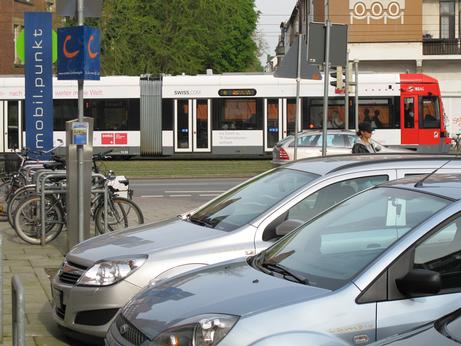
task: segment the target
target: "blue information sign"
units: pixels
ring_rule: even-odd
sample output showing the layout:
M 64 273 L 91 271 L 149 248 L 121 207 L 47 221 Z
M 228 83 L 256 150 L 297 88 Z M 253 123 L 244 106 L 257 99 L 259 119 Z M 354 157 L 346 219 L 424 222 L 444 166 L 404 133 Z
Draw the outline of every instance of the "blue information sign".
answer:
M 58 28 L 58 57 L 57 76 L 59 80 L 100 80 L 100 34 L 98 29 L 85 26 Z
M 26 133 L 26 144 L 29 149 L 40 151 L 45 151 L 51 149 L 53 144 L 53 97 L 52 74 L 52 14 L 48 12 L 27 12 L 24 17 L 25 47 L 25 111 Z M 49 155 L 43 154 L 33 154 L 35 158 L 44 159 Z

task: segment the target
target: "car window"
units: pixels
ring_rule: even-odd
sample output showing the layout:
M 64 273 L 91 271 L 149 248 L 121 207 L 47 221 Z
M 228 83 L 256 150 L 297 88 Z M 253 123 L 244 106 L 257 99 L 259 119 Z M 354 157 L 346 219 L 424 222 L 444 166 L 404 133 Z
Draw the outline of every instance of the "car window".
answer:
M 255 180 L 250 181 L 222 195 L 212 202 L 199 209 L 189 216 L 188 220 L 197 224 L 213 228 L 224 231 L 231 231 L 246 224 L 266 211 L 294 192 L 302 188 L 318 177 L 318 175 L 312 173 L 284 168 L 272 170 L 260 176 Z
M 388 175 L 381 175 L 377 176 L 372 176 L 355 178 L 338 182 L 325 187 L 312 194 L 291 208 L 288 213 L 287 219 L 295 219 L 297 220 L 308 221 L 328 208 L 340 202 L 350 196 L 365 189 L 389 180 Z
M 459 317 L 449 322 L 445 327 L 445 329 L 449 337 L 455 340 L 460 343 L 461 343 L 461 317 Z
M 461 276 L 461 217 L 458 217 L 435 233 L 416 247 L 414 254 L 414 269 L 426 269 L 439 272 L 442 280 L 442 291 L 457 288 L 461 288 L 461 284 L 460 280 Z
M 331 209 L 321 216 L 294 231 L 273 245 L 264 254 L 266 259 L 306 278 L 310 285 L 331 289 L 336 289 L 341 287 L 364 269 L 369 263 L 375 259 L 392 244 L 414 227 L 448 204 L 449 200 L 423 193 L 402 189 L 386 187 L 381 187 L 365 191 L 355 196 Z
M 298 148 L 299 147 L 311 147 L 316 146 L 317 140 L 318 142 L 318 135 L 301 135 L 297 137 Z M 292 143 L 290 143 L 289 147 L 294 147 L 294 139 Z
M 346 145 L 344 135 L 340 134 L 328 134 L 327 137 L 327 146 L 330 147 L 345 147 Z M 320 148 L 323 144 L 323 135 L 318 135 L 315 144 L 313 142 L 312 144 Z

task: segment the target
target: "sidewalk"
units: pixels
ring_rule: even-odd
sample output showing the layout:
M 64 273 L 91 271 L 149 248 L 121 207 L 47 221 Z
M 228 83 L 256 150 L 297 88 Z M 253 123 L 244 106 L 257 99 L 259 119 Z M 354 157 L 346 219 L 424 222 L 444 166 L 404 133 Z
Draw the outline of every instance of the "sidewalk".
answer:
M 0 221 L 0 232 L 3 238 L 3 260 L 4 272 L 3 279 L 4 283 L 3 292 L 3 341 L 0 345 L 12 345 L 12 326 L 11 279 L 14 274 L 18 274 L 23 285 L 25 293 L 26 327 L 26 343 L 31 346 L 84 345 L 83 341 L 79 342 L 68 337 L 59 329 L 52 319 L 51 310 L 51 297 L 50 277 L 56 273 L 63 261 L 65 252 L 67 248 L 67 231 L 65 230 L 52 242 L 44 246 L 28 244 L 22 241 L 16 234 L 7 221 Z M 144 213 L 145 223 L 157 221 L 169 218 L 203 204 L 203 200 L 199 201 L 191 199 L 163 199 L 161 203 L 153 203 L 151 199 L 133 198 Z

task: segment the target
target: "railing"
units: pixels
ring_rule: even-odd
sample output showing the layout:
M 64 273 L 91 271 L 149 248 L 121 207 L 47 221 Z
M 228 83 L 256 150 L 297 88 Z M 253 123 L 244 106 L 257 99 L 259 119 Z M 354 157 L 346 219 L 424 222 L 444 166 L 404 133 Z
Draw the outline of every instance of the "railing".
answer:
M 461 40 L 457 38 L 449 39 L 423 38 L 423 55 L 457 55 L 461 54 Z
M 11 280 L 12 302 L 12 336 L 13 346 L 25 346 L 25 331 L 26 327 L 25 308 L 24 288 L 20 280 L 18 275 L 14 275 Z

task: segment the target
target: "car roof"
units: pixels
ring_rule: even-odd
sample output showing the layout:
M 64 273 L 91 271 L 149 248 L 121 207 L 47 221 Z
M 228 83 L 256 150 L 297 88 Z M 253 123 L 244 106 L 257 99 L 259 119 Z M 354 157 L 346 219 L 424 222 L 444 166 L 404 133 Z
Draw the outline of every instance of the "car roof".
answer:
M 461 200 L 461 174 L 447 174 L 441 173 L 439 174 L 430 174 L 423 176 L 411 176 L 381 184 L 379 187 L 395 187 L 432 194 L 455 200 Z
M 353 171 L 362 168 L 392 168 L 397 169 L 400 167 L 410 168 L 413 166 L 420 169 L 422 165 L 428 168 L 441 166 L 448 161 L 453 161 L 457 167 L 461 164 L 461 158 L 456 155 L 444 154 L 422 154 L 382 153 L 384 154 L 363 155 L 350 155 L 350 154 L 303 159 L 286 164 L 281 168 L 286 168 L 313 173 L 321 176 L 332 173 L 350 170 Z M 450 169 L 450 163 L 444 167 Z

